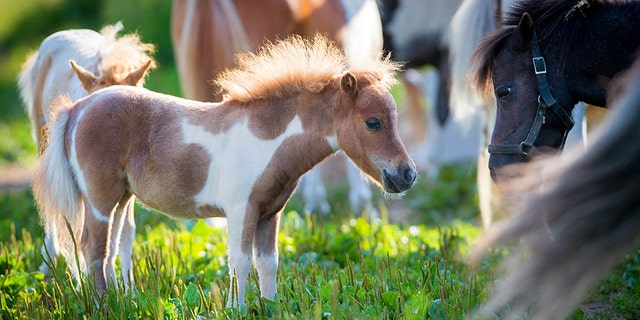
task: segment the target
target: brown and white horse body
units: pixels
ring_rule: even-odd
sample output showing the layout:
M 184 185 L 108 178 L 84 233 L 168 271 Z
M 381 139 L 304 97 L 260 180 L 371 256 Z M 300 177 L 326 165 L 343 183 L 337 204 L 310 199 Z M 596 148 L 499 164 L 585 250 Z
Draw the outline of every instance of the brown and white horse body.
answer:
M 302 61 L 296 61 L 301 55 L 286 56 L 288 50 L 279 50 L 289 42 L 299 47 L 303 40 L 295 40 L 271 46 L 267 58 L 281 61 L 262 60 L 265 64 L 258 70 L 251 69 L 239 77 L 232 71 L 220 80 L 229 91 L 241 91 L 218 103 L 204 103 L 156 93 L 140 88 L 116 86 L 101 90 L 71 106 L 70 102 L 63 102 L 53 129 L 51 142 L 44 155 L 34 183 L 34 192 L 41 207 L 46 227 L 61 225 L 63 216 L 72 223 L 76 238 L 81 239 L 81 248 L 99 290 L 104 290 L 108 282 L 115 281 L 115 252 L 125 216 L 124 207 L 134 196 L 147 206 L 174 217 L 187 218 L 224 217 L 228 219 L 230 287 L 237 281 L 237 295 L 229 294 L 228 306 L 243 304 L 245 284 L 255 255 L 262 296 L 272 300 L 276 294 L 277 236 L 280 213 L 303 174 L 338 150 L 342 150 L 366 174 L 388 192 L 397 193 L 410 189 L 416 177 L 415 167 L 398 135 L 395 102 L 380 74 L 355 71 L 344 73 L 345 66 L 335 60 L 319 59 L 310 52 L 323 51 L 324 38 L 318 37 L 315 46 L 302 50 Z M 247 74 L 253 76 L 272 65 L 286 66 L 289 62 L 294 69 L 319 68 L 319 73 L 299 76 L 285 73 L 280 79 L 271 72 L 258 77 L 279 83 L 268 84 L 266 90 L 244 89 L 260 83 L 260 79 L 241 77 Z M 68 258 L 71 251 L 69 234 L 62 234 L 61 244 Z M 327 51 L 337 54 L 335 48 Z M 333 62 L 335 67 L 325 68 Z
M 117 84 L 137 86 L 142 86 L 147 70 L 155 67 L 155 63 L 149 55 L 154 51 L 154 45 L 142 43 L 136 34 L 128 34 L 118 38 L 116 34 L 124 28 L 120 22 L 103 28 L 100 33 L 85 29 L 59 31 L 47 37 L 40 46 L 38 51 L 29 56 L 19 77 L 20 92 L 32 124 L 32 133 L 40 153 L 46 147 L 46 140 L 43 129 L 50 121 L 50 105 L 57 96 L 67 95 L 73 102 L 98 89 Z M 55 240 L 57 231 L 54 227 L 45 236 L 45 243 L 42 249 L 42 253 L 45 259 L 54 258 L 58 255 L 58 246 Z M 131 204 L 123 239 L 132 243 L 135 231 L 133 216 L 133 204 Z M 130 251 L 124 251 L 121 265 L 124 274 L 130 274 Z M 45 262 L 39 269 L 48 276 L 51 272 Z
M 187 98 L 203 101 L 218 101 L 222 98 L 219 88 L 211 86 L 211 80 L 226 68 L 234 66 L 234 54 L 246 52 L 254 52 L 266 41 L 273 41 L 295 34 L 310 38 L 317 32 L 324 33 L 344 50 L 350 59 L 360 59 L 364 56 L 376 55 L 382 48 L 382 27 L 376 0 L 276 0 L 268 1 L 256 0 L 244 1 L 222 0 L 200 1 L 175 0 L 173 4 L 172 21 L 172 36 L 175 55 L 183 91 Z M 322 182 L 321 172 L 319 167 L 306 175 L 304 181 L 303 196 L 305 200 L 305 210 L 313 211 L 319 210 L 328 214 L 329 206 L 325 197 L 326 192 Z M 351 188 L 349 197 L 354 210 L 372 209 L 370 187 L 351 163 L 347 162 L 346 168 Z

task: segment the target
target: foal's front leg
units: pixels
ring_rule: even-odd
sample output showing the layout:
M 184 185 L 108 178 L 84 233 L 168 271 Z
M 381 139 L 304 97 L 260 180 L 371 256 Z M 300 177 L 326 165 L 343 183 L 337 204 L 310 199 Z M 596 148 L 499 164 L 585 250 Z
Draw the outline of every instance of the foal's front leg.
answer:
M 276 278 L 278 263 L 278 254 L 277 241 L 280 216 L 280 211 L 268 219 L 258 221 L 254 243 L 254 253 L 256 257 L 256 266 L 259 276 L 261 296 L 269 300 L 274 300 L 276 293 Z
M 246 284 L 252 263 L 251 259 L 252 257 L 251 246 L 255 234 L 257 219 L 257 213 L 253 213 L 248 209 L 242 208 L 242 209 L 227 213 L 228 244 L 229 250 L 229 264 L 230 282 L 227 308 L 244 305 L 244 296 Z M 237 296 L 234 288 L 237 288 Z

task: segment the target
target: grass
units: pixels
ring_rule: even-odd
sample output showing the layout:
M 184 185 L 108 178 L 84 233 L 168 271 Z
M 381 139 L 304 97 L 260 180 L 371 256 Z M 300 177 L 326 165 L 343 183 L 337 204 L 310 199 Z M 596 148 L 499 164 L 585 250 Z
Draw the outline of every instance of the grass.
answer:
M 37 223 L 37 214 L 29 191 L 0 194 L 0 206 L 4 208 L 0 238 L 0 318 L 5 319 L 152 319 L 347 319 L 463 319 L 487 297 L 496 279 L 492 272 L 506 251 L 502 249 L 491 253 L 475 269 L 465 263 L 465 255 L 481 234 L 473 218 L 443 218 L 441 214 L 427 218 L 431 212 L 441 212 L 440 203 L 456 198 L 461 204 L 474 199 L 459 199 L 460 192 L 449 193 L 433 192 L 435 183 L 422 182 L 414 194 L 410 192 L 404 200 L 424 209 L 422 218 L 441 222 L 391 223 L 385 200 L 381 205 L 381 220 L 370 221 L 346 211 L 334 211 L 328 216 L 299 213 L 300 200 L 295 196 L 286 209 L 282 219 L 279 237 L 280 258 L 276 301 L 260 299 L 256 273 L 251 274 L 246 296 L 247 305 L 238 309 L 224 308 L 229 293 L 226 231 L 209 227 L 204 221 L 178 221 L 140 207 L 136 208 L 137 234 L 133 252 L 135 289 L 126 292 L 122 287 L 109 288 L 104 296 L 97 295 L 90 282 L 84 279 L 79 283 L 70 278 L 63 261 L 54 267 L 55 275 L 48 280 L 37 270 L 42 260 L 40 253 L 42 230 Z M 584 309 L 575 312 L 571 319 L 634 319 L 640 316 L 639 300 L 640 294 L 639 273 L 640 257 L 639 253 L 627 257 L 585 300 Z M 332 204 L 338 207 L 346 206 L 347 198 L 341 195 L 344 186 L 338 185 L 331 194 Z M 466 176 L 469 166 L 447 167 L 440 176 Z M 434 195 L 451 199 L 419 202 Z M 447 183 L 468 185 L 468 179 Z
M 382 221 L 370 222 L 362 217 L 303 215 L 291 210 L 284 214 L 280 234 L 280 264 L 278 272 L 278 295 L 275 302 L 260 300 L 256 275 L 252 274 L 246 297 L 249 304 L 241 309 L 224 309 L 224 303 L 229 292 L 226 259 L 226 231 L 208 227 L 202 220 L 189 227 L 171 220 L 166 225 L 162 216 L 145 211 L 137 215 L 139 230 L 134 248 L 136 289 L 127 293 L 121 288 L 110 288 L 105 296 L 97 297 L 89 282 L 75 283 L 65 271 L 63 263 L 55 267 L 56 274 L 47 282 L 41 273 L 35 271 L 42 260 L 39 254 L 41 242 L 39 227 L 30 231 L 31 224 L 18 231 L 10 227 L 9 236 L 0 246 L 0 317 L 4 319 L 104 318 L 164 318 L 175 319 L 220 318 L 330 318 L 379 319 L 423 318 L 448 319 L 461 318 L 485 296 L 491 280 L 485 271 L 481 275 L 464 264 L 460 258 L 479 235 L 479 230 L 470 223 L 458 220 L 445 228 L 431 228 L 421 224 L 403 226 Z M 32 207 L 25 206 L 31 216 L 36 216 Z M 27 193 L 22 199 L 30 199 Z

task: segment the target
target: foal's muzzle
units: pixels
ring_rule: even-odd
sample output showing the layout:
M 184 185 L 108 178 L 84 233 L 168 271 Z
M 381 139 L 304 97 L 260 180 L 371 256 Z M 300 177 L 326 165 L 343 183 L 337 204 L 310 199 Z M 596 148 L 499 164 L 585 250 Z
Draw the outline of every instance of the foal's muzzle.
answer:
M 399 193 L 407 190 L 411 188 L 416 180 L 417 174 L 416 170 L 414 166 L 406 163 L 397 166 L 395 171 L 390 171 L 386 169 L 383 169 L 383 186 L 386 191 L 392 193 Z

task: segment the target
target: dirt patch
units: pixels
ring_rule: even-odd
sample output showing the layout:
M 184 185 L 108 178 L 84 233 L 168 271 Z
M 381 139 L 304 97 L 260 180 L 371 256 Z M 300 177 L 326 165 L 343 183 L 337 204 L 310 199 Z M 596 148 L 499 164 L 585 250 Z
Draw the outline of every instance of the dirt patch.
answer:
M 580 305 L 579 308 L 584 314 L 586 318 L 592 317 L 596 317 L 606 315 L 612 316 L 611 320 L 621 320 L 624 318 L 614 316 L 612 311 L 613 303 L 609 302 L 587 302 Z
M 14 165 L 10 165 L 0 169 L 0 192 L 4 192 L 14 190 L 23 190 L 29 188 L 31 185 L 31 183 L 35 166 Z

